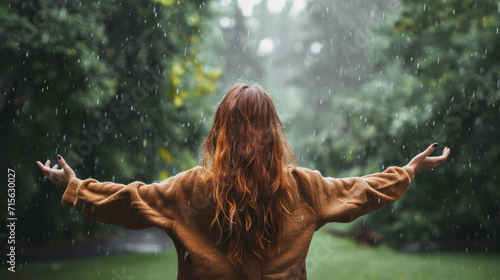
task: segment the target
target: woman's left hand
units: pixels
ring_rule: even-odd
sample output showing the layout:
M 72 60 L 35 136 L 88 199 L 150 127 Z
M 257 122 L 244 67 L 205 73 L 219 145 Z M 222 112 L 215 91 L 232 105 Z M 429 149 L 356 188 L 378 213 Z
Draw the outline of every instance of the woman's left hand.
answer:
M 47 178 L 54 183 L 58 185 L 62 186 L 66 188 L 69 183 L 72 179 L 76 178 L 75 174 L 71 167 L 67 165 L 63 158 L 59 154 L 57 157 L 60 164 L 62 168 L 58 170 L 58 165 L 56 164 L 50 169 L 50 160 L 46 161 L 45 165 L 38 161 L 37 162 L 38 167 L 39 167 Z
M 428 155 L 434 151 L 438 144 L 436 143 L 427 148 L 427 149 L 414 157 L 406 166 L 407 167 L 411 168 L 416 172 L 430 169 L 435 167 L 445 162 L 448 157 L 450 153 L 450 149 L 447 147 L 443 150 L 443 154 L 441 156 L 433 157 L 428 157 Z

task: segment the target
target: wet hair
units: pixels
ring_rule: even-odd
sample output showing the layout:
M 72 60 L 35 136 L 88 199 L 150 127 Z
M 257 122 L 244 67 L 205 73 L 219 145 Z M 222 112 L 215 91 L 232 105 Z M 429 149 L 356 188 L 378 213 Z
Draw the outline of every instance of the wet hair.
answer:
M 218 105 L 215 113 L 212 127 L 204 143 L 203 165 L 212 180 L 211 196 L 215 203 L 215 214 L 211 226 L 212 233 L 216 236 L 218 245 L 225 243 L 228 248 L 228 258 L 236 268 L 241 268 L 247 254 L 252 254 L 261 259 L 272 259 L 274 253 L 280 250 L 284 224 L 295 203 L 295 199 L 287 178 L 287 173 L 297 166 L 297 162 L 284 133 L 283 127 L 270 96 L 261 86 L 236 83 L 229 90 Z

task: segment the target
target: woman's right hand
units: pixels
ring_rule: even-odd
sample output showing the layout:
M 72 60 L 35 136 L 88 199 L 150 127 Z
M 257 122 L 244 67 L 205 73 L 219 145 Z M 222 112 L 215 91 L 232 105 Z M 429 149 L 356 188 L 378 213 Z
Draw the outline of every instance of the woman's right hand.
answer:
M 438 144 L 436 143 L 427 148 L 427 149 L 414 157 L 406 166 L 412 168 L 416 172 L 425 170 L 433 168 L 440 164 L 445 162 L 450 153 L 450 149 L 448 147 L 444 148 L 442 156 L 432 157 L 427 156 L 434 151 Z
M 65 160 L 59 155 L 56 156 L 62 168 L 58 170 L 58 166 L 57 164 L 50 168 L 50 160 L 46 160 L 45 166 L 39 161 L 37 161 L 37 164 L 47 178 L 54 183 L 58 185 L 62 186 L 66 188 L 69 183 L 72 179 L 76 177 L 75 173 L 70 166 L 66 164 Z

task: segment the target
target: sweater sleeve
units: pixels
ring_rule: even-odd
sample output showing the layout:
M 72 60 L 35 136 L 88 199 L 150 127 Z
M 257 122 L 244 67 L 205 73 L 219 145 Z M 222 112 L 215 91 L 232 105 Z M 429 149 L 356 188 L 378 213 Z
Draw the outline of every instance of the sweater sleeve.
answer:
M 136 181 L 127 185 L 110 182 L 100 182 L 93 179 L 81 180 L 76 178 L 70 181 L 62 197 L 62 203 L 91 218 L 99 222 L 121 226 L 130 229 L 143 229 L 155 226 L 164 229 L 172 229 L 175 216 L 176 207 L 175 202 L 176 191 L 175 182 L 182 173 L 161 182 L 148 185 L 142 182 Z
M 322 177 L 319 172 L 314 172 L 312 180 L 316 192 L 315 199 L 318 221 L 317 230 L 325 224 L 329 222 L 350 222 L 362 216 L 389 204 L 399 199 L 406 191 L 414 178 L 414 171 L 410 168 L 390 167 L 383 172 L 359 177 L 338 179 L 327 177 Z

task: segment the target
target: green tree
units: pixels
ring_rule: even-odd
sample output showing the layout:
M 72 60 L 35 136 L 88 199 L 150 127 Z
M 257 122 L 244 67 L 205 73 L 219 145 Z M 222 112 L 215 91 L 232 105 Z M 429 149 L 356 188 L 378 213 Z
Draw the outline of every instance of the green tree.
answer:
M 203 39 L 204 22 L 210 15 L 205 1 L 74 1 L 41 0 L 37 1 L 9 1 L 0 3 L 0 16 L 3 22 L 0 27 L 0 54 L 4 59 L 0 67 L 0 87 L 3 93 L 0 99 L 0 125 L 4 140 L 1 150 L 7 165 L 17 172 L 16 203 L 16 215 L 18 219 L 18 242 L 47 242 L 59 237 L 74 238 L 106 228 L 72 213 L 60 203 L 62 190 L 41 179 L 42 175 L 34 164 L 36 160 L 53 159 L 58 152 L 72 165 L 80 178 L 92 176 L 101 180 L 112 180 L 126 183 L 132 180 L 154 181 L 163 179 L 180 170 L 191 167 L 197 163 L 197 151 L 203 131 L 203 111 L 208 109 L 200 100 L 215 89 L 215 82 L 221 70 L 210 68 L 198 59 L 198 42 Z
M 499 136 L 499 85 L 500 69 L 498 65 L 500 41 L 498 37 L 499 16 L 497 3 L 493 1 L 480 2 L 451 0 L 446 2 L 402 1 L 400 11 L 386 19 L 374 37 L 374 45 L 370 47 L 375 75 L 363 85 L 359 95 L 339 104 L 348 115 L 341 120 L 336 133 L 326 131 L 320 136 L 326 142 L 314 151 L 322 168 L 327 168 L 339 160 L 344 160 L 353 166 L 361 166 L 354 173 L 371 171 L 392 165 L 404 165 L 411 155 L 438 141 L 442 149 L 447 144 L 453 153 L 447 163 L 433 171 L 417 175 L 417 179 L 403 199 L 392 206 L 376 212 L 369 217 L 368 224 L 387 235 L 393 244 L 410 241 L 455 240 L 461 241 L 452 246 L 458 249 L 473 248 L 484 250 L 492 250 L 499 245 L 500 216 L 498 179 L 500 146 L 496 140 Z M 319 143 L 317 139 L 311 139 L 311 143 Z M 349 153 L 337 153 L 339 149 Z

